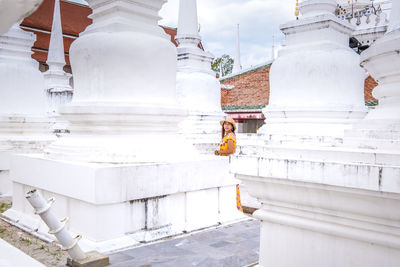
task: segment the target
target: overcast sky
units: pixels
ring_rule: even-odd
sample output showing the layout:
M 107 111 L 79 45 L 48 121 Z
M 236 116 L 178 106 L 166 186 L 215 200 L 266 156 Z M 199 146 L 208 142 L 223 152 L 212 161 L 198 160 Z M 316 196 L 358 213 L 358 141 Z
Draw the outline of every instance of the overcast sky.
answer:
M 209 51 L 218 57 L 224 54 L 228 54 L 233 58 L 235 53 L 236 25 L 240 23 L 241 51 L 241 65 L 245 68 L 267 61 L 271 58 L 272 35 L 275 35 L 276 43 L 278 43 L 284 38 L 279 29 L 279 25 L 288 21 L 294 18 L 295 0 L 197 0 L 200 29 L 200 34 L 202 37 L 205 50 Z M 163 7 L 160 14 L 163 18 L 160 22 L 161 25 L 176 27 L 178 18 L 178 8 L 179 0 L 169 0 Z
M 275 44 L 277 48 L 284 38 L 283 34 L 279 31 L 279 25 L 289 21 L 295 19 L 294 15 L 296 0 L 197 0 L 199 22 L 201 28 L 200 32 L 205 50 L 213 53 L 215 57 L 219 57 L 224 54 L 228 54 L 233 58 L 235 54 L 236 25 L 240 23 L 241 51 L 241 63 L 243 68 L 247 68 L 265 62 L 271 58 L 272 35 L 275 35 Z M 160 14 L 162 18 L 159 24 L 171 27 L 177 27 L 179 0 L 168 0 L 161 10 Z M 83 0 L 69 0 L 74 2 L 87 3 Z
M 200 29 L 200 33 L 205 50 L 211 52 L 217 57 L 228 53 L 233 59 L 235 52 L 236 25 L 240 23 L 241 51 L 241 65 L 245 68 L 265 62 L 271 58 L 272 35 L 275 35 L 276 43 L 279 44 L 284 37 L 279 30 L 279 25 L 294 18 L 294 13 L 296 0 L 197 0 Z M 162 18 L 159 24 L 171 27 L 177 27 L 179 0 L 168 0 L 161 10 L 160 14 Z M 74 2 L 87 3 L 82 0 L 69 0 Z

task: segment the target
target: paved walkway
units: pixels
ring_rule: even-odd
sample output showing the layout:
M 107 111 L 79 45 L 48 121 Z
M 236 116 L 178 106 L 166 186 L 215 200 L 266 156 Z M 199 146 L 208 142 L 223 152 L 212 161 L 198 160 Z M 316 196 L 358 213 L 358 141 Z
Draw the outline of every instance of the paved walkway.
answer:
M 248 220 L 245 221 L 194 234 L 179 238 L 148 245 L 123 251 L 109 255 L 111 266 L 116 267 L 155 267 L 159 266 L 168 267 L 172 266 L 177 267 L 195 266 L 204 267 L 208 266 L 217 267 L 243 267 L 257 262 L 259 257 L 259 236 L 260 230 L 258 221 Z

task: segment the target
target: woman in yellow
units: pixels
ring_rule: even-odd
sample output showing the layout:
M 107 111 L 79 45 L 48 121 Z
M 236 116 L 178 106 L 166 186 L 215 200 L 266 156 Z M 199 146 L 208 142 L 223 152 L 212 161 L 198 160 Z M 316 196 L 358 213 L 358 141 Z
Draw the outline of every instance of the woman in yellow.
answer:
M 222 128 L 222 140 L 219 146 L 220 150 L 215 150 L 215 155 L 228 156 L 234 154 L 236 151 L 236 134 L 235 136 L 236 125 L 233 119 L 228 117 L 224 120 L 219 122 L 221 123 Z M 243 209 L 241 204 L 240 195 L 239 185 L 236 185 L 236 199 L 237 209 L 243 213 Z
M 236 134 L 235 136 L 236 125 L 233 119 L 228 117 L 224 120 L 219 122 L 221 123 L 222 128 L 222 140 L 219 146 L 219 150 L 215 150 L 215 155 L 228 156 L 234 154 L 236 151 Z

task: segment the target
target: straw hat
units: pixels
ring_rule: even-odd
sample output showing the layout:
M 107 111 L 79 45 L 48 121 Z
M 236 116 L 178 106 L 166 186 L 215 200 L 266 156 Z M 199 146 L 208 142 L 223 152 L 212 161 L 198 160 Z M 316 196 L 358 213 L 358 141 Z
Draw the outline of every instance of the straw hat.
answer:
M 220 121 L 220 123 L 221 127 L 224 123 L 225 122 L 231 123 L 233 126 L 234 132 L 237 128 L 235 122 L 232 118 L 228 117 L 225 118 L 227 119 Z

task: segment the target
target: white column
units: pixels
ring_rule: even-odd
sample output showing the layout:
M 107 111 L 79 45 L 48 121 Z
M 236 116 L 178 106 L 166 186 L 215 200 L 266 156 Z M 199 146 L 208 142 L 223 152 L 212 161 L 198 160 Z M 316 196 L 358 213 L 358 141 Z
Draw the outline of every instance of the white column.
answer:
M 258 132 L 268 134 L 276 140 L 294 140 L 298 135 L 317 141 L 322 139 L 315 136 L 329 136 L 335 138 L 343 138 L 344 130 L 350 128 L 351 124 L 363 118 L 366 113 L 364 101 L 364 71 L 359 65 L 359 56 L 348 47 L 348 40 L 354 29 L 350 24 L 337 18 L 334 14 L 337 5 L 334 0 L 328 0 L 320 1 L 310 0 L 301 2 L 300 7 L 301 16 L 299 20 L 295 20 L 282 25 L 281 29 L 286 37 L 283 47 L 280 51 L 278 57 L 272 65 L 270 73 L 270 84 L 271 88 L 269 104 L 263 111 L 266 118 L 266 123 Z
M 6 1 L 2 0 L 0 4 L 0 35 L 1 35 L 8 31 L 11 26 L 18 21 L 28 16 L 37 9 L 43 0 L 30 0 L 10 1 Z
M 178 45 L 178 53 L 177 90 L 179 102 L 189 111 L 189 117 L 180 124 L 181 132 L 188 134 L 204 134 L 201 136 L 196 136 L 195 140 L 198 141 L 200 137 L 205 137 L 204 133 L 211 133 L 216 134 L 221 130 L 218 121 L 222 119 L 223 115 L 221 108 L 221 97 L 220 84 L 211 68 L 211 64 L 214 58 L 212 54 L 206 52 L 199 48 L 199 43 L 202 41 L 198 31 L 198 20 L 196 0 L 181 0 L 179 7 L 178 32 L 176 38 Z M 213 136 L 214 142 L 219 139 L 217 136 Z
M 38 62 L 31 58 L 32 53 L 31 48 L 37 37 L 32 33 L 22 30 L 17 23 L 6 33 L 0 37 L 2 41 L 0 44 L 0 71 L 2 87 L 3 88 L 0 92 L 0 114 L 17 114 L 21 115 L 34 114 L 43 114 L 45 111 L 45 101 L 43 89 L 44 85 L 43 77 L 38 68 Z
M 36 151 L 41 149 L 52 140 L 51 129 L 48 118 L 46 118 L 46 100 L 44 92 L 44 81 L 43 76 L 38 68 L 38 62 L 31 58 L 32 53 L 31 48 L 34 43 L 36 38 L 33 33 L 22 30 L 18 23 L 13 25 L 9 31 L 0 37 L 0 84 L 1 82 L 0 98 L 0 194 L 12 194 L 11 181 L 8 180 L 8 171 L 10 167 L 11 152 L 21 152 Z
M 58 108 L 58 106 L 70 101 L 72 96 L 72 89 L 69 83 L 71 76 L 71 74 L 66 73 L 63 69 L 66 63 L 65 60 L 62 28 L 60 10 L 60 0 L 54 0 L 54 10 L 52 27 L 49 48 L 47 61 L 46 62 L 50 69 L 44 73 L 46 84 L 46 90 L 49 101 L 49 107 L 51 112 L 55 112 Z
M 233 74 L 236 73 L 240 72 L 242 68 L 241 64 L 240 55 L 240 31 L 239 24 L 237 24 L 237 28 L 236 43 L 235 53 L 234 64 L 232 72 Z
M 201 41 L 201 38 L 198 31 L 198 20 L 196 0 L 180 0 L 178 26 L 176 40 L 178 44 L 178 71 L 191 72 L 201 72 L 211 74 L 213 73 L 211 69 L 211 63 L 214 58 L 213 55 L 204 51 L 198 47 Z
M 360 124 L 356 125 L 354 130 L 348 132 L 346 141 L 354 145 L 390 149 L 400 149 L 400 57 L 399 53 L 400 47 L 400 1 L 393 1 L 391 17 L 389 24 L 388 31 L 383 37 L 379 39 L 361 54 L 361 64 L 371 75 L 378 83 L 378 85 L 373 91 L 373 95 L 379 100 L 379 104 L 375 109 L 371 110 L 364 120 Z
M 271 53 L 271 60 L 274 60 L 275 58 L 275 37 L 273 34 L 272 38 L 272 42 Z
M 49 147 L 48 152 L 50 158 L 63 158 L 93 162 L 154 162 L 189 157 L 195 154 L 193 147 L 181 140 L 178 135 L 178 123 L 185 118 L 186 112 L 177 102 L 176 87 L 176 50 L 162 29 L 158 25 L 158 12 L 165 1 L 161 0 L 142 0 L 126 2 L 101 0 L 100 1 L 88 0 L 93 12 L 90 16 L 94 21 L 73 43 L 70 49 L 70 59 L 74 74 L 74 94 L 72 102 L 60 109 L 60 113 L 70 122 L 70 135 L 60 139 Z
M 197 7 L 197 0 L 187 0 L 185 1 L 179 1 L 179 15 L 178 24 L 177 35 L 176 39 L 180 40 L 180 44 L 182 45 L 188 41 L 185 37 L 191 37 L 196 39 L 200 42 L 200 37 L 198 33 L 198 29 L 199 25 L 198 26 Z

